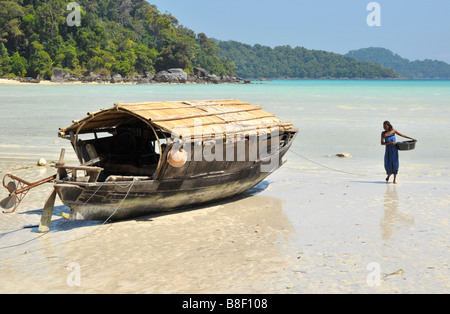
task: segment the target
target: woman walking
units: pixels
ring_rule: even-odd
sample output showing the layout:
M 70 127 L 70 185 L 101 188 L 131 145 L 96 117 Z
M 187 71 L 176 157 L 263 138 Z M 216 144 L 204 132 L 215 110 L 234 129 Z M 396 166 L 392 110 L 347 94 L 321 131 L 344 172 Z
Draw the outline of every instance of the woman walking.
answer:
M 396 179 L 399 167 L 399 163 L 398 150 L 396 146 L 396 139 L 395 134 L 412 140 L 417 141 L 412 138 L 401 133 L 394 129 L 389 121 L 385 121 L 383 124 L 384 131 L 381 134 L 381 145 L 386 145 L 384 160 L 384 165 L 386 172 L 387 176 L 385 181 L 388 182 L 391 175 L 394 175 L 393 183 L 396 184 Z

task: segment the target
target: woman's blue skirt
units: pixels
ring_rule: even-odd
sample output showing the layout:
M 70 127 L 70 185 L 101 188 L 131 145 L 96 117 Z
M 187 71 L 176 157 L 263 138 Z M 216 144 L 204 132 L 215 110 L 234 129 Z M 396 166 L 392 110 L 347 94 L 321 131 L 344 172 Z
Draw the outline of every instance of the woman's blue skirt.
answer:
M 398 173 L 399 165 L 399 159 L 398 150 L 396 146 L 397 145 L 386 145 L 386 147 L 384 159 L 384 165 L 387 175 L 396 174 Z M 391 134 L 385 138 L 385 142 L 387 143 L 392 142 L 396 142 L 395 135 L 396 134 Z

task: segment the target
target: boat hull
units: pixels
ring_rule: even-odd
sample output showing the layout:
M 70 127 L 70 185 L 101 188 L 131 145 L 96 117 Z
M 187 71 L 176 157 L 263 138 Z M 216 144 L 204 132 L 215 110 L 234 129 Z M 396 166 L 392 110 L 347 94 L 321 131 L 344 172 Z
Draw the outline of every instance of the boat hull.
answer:
M 233 176 L 216 176 L 207 178 L 187 179 L 181 184 L 187 187 L 174 190 L 166 188 L 180 183 L 175 180 L 169 180 L 165 182 L 150 181 L 137 181 L 114 183 L 107 183 L 85 187 L 66 184 L 57 184 L 55 187 L 64 204 L 71 208 L 71 219 L 98 220 L 118 220 L 127 219 L 149 214 L 168 211 L 231 197 L 249 190 L 263 180 L 270 173 L 252 173 L 237 173 Z M 216 181 L 216 184 L 204 185 L 209 181 Z M 75 199 L 70 197 L 79 193 L 80 195 Z

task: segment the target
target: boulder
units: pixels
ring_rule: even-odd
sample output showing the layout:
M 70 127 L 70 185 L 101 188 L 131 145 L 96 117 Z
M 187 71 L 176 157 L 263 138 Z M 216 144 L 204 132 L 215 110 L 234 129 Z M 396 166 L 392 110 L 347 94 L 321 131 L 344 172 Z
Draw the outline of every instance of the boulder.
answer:
M 110 83 L 112 79 L 111 76 L 107 75 L 103 76 L 101 75 L 97 81 L 99 83 L 103 84 Z
M 238 83 L 242 80 L 240 79 L 235 76 L 229 76 L 223 75 L 220 77 L 220 81 L 223 83 Z
M 181 69 L 175 68 L 171 69 L 165 70 L 159 72 L 154 76 L 153 80 L 160 82 L 175 83 L 184 83 L 186 82 L 188 78 L 188 74 Z
M 137 83 L 138 84 L 147 84 L 151 83 L 151 80 L 148 78 L 140 77 L 142 78 L 138 78 Z
M 71 75 L 64 70 L 62 69 L 55 68 L 54 70 L 53 68 L 53 73 L 51 76 L 51 82 L 65 82 L 69 80 L 70 76 Z
M 116 74 L 114 75 L 113 75 L 111 79 L 111 83 L 119 83 L 123 81 L 123 76 L 122 78 L 121 74 Z
M 97 82 L 95 81 L 100 80 L 100 76 L 99 74 L 91 73 L 89 75 L 82 78 L 82 81 L 89 82 Z
M 154 77 L 156 75 L 150 72 L 146 71 L 145 74 L 145 78 L 150 79 L 148 80 L 152 80 Z
M 208 76 L 210 74 L 207 71 L 203 69 L 198 67 L 194 67 L 193 70 L 194 75 L 200 78 L 204 78 Z
M 211 75 L 212 74 L 208 75 L 207 75 L 206 79 L 207 81 L 212 83 L 216 83 L 216 84 L 220 82 L 220 78 L 217 76 L 213 74 Z
M 127 77 L 123 78 L 124 83 L 125 82 L 132 83 L 137 83 L 139 78 L 138 76 L 129 76 L 131 77 Z
M 153 79 L 153 80 L 163 82 L 167 81 L 170 77 L 170 73 L 168 71 L 164 70 L 161 71 L 156 73 Z

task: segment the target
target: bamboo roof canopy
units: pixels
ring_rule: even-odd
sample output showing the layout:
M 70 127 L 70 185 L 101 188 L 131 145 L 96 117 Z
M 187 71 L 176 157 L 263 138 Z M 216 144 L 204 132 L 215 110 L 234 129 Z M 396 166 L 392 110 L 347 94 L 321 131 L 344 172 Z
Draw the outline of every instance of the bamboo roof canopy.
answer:
M 292 129 L 293 123 L 282 121 L 272 114 L 255 105 L 235 99 L 221 100 L 179 101 L 136 103 L 115 103 L 114 107 L 93 112 L 89 112 L 87 117 L 74 122 L 70 127 L 60 128 L 59 137 L 66 137 L 72 132 L 76 134 L 99 132 L 136 122 L 140 120 L 186 141 L 194 141 L 213 137 L 216 138 L 220 137 L 224 138 L 233 134 L 237 134 L 245 136 L 267 134 L 277 128 L 281 131 Z

